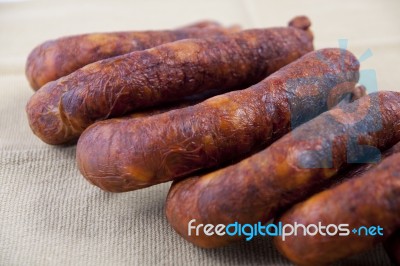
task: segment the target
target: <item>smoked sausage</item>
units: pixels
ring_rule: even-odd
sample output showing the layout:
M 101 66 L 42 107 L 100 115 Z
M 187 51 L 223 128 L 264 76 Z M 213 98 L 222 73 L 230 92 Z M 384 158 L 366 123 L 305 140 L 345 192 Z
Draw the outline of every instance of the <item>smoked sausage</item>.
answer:
M 208 236 L 201 229 L 198 235 L 188 233 L 189 223 L 194 218 L 193 226 L 209 224 L 215 225 L 220 224 L 226 225 L 236 222 L 243 224 L 265 223 L 277 215 L 281 211 L 302 200 L 323 181 L 330 179 L 340 170 L 344 169 L 352 163 L 366 162 L 369 157 L 375 156 L 379 150 L 385 150 L 400 141 L 400 92 L 379 92 L 361 98 L 353 102 L 323 113 L 316 118 L 300 126 L 274 143 L 266 149 L 238 163 L 200 177 L 194 177 L 175 182 L 172 186 L 167 197 L 166 208 L 167 219 L 175 230 L 186 239 L 198 246 L 211 248 L 225 245 L 241 238 L 237 236 L 217 235 Z
M 315 194 L 324 190 L 329 189 L 334 186 L 338 185 L 347 180 L 361 175 L 378 165 L 380 161 L 392 155 L 400 152 L 400 142 L 395 145 L 389 149 L 381 152 L 383 153 L 377 153 L 375 157 L 373 155 L 370 159 L 370 162 L 363 164 L 356 164 L 348 169 L 345 169 L 341 171 L 334 177 L 330 179 L 323 183 L 321 187 L 316 188 L 316 190 L 311 194 Z
M 28 57 L 26 65 L 26 75 L 31 86 L 35 90 L 37 90 L 48 82 L 52 81 L 67 75 L 88 64 L 104 59 L 136 51 L 144 50 L 153 47 L 166 43 L 189 38 L 200 38 L 227 34 L 238 31 L 239 27 L 223 28 L 218 23 L 210 21 L 204 21 L 174 30 L 152 31 L 146 31 L 95 33 L 70 36 L 44 42 L 35 48 Z
M 197 170 L 214 167 L 240 159 L 265 146 L 286 133 L 292 128 L 316 116 L 328 108 L 328 103 L 355 91 L 355 86 L 359 76 L 359 62 L 349 51 L 338 49 L 323 49 L 308 54 L 276 72 L 259 83 L 247 89 L 219 95 L 193 106 L 141 119 L 113 119 L 99 122 L 87 129 L 79 140 L 77 148 L 77 162 L 82 175 L 95 185 L 107 191 L 120 192 L 133 190 L 168 181 L 190 174 Z
M 295 235 L 288 235 L 284 241 L 282 237 L 275 237 L 274 242 L 279 251 L 293 262 L 299 265 L 326 265 L 343 258 L 366 251 L 382 241 L 400 227 L 400 153 L 396 153 L 383 160 L 379 165 L 359 176 L 346 181 L 339 185 L 315 195 L 305 201 L 294 206 L 282 215 L 277 221 L 283 224 L 292 224 L 296 222 L 306 226 L 320 223 L 325 226 L 330 225 L 346 225 L 349 231 L 342 236 L 332 228 L 329 235 L 326 230 L 313 236 L 304 234 L 303 230 Z M 372 225 L 374 229 L 372 234 L 370 230 Z M 398 125 L 397 120 L 394 124 Z
M 346 180 L 353 178 L 358 177 L 370 170 L 374 168 L 378 164 L 374 163 L 370 163 L 368 164 L 364 164 L 360 166 L 355 167 L 349 171 L 338 175 L 336 180 L 330 184 L 329 183 L 325 185 L 325 188 L 328 189 L 335 185 L 339 184 Z M 400 265 L 400 229 L 390 236 L 389 239 L 384 242 L 384 247 L 389 256 L 395 265 Z M 388 150 L 384 151 L 381 155 L 381 159 L 377 158 L 379 163 L 379 161 L 388 157 L 394 154 L 400 153 L 400 143 L 398 143 Z
M 323 190 L 329 189 L 340 184 L 349 179 L 356 178 L 361 176 L 378 165 L 380 161 L 394 154 L 400 153 L 400 142 L 391 148 L 385 151 L 380 154 L 373 160 L 369 163 L 364 164 L 353 167 L 349 170 L 338 174 L 333 178 L 324 184 L 322 188 L 317 188 L 315 193 L 319 193 L 322 189 Z M 400 229 L 399 231 L 390 236 L 389 239 L 384 242 L 384 246 L 389 256 L 393 262 L 400 265 L 400 257 L 397 255 L 400 254 Z
M 213 89 L 229 90 L 252 85 L 313 49 L 312 36 L 309 30 L 310 22 L 300 17 L 293 20 L 301 19 L 301 23 L 294 23 L 296 27 L 247 30 L 229 35 L 203 39 L 188 39 L 162 45 L 146 50 L 131 53 L 95 62 L 84 67 L 69 75 L 48 83 L 31 97 L 26 108 L 29 124 L 34 133 L 45 142 L 49 144 L 62 144 L 76 141 L 85 128 L 97 121 L 120 116 L 149 107 L 155 106 Z

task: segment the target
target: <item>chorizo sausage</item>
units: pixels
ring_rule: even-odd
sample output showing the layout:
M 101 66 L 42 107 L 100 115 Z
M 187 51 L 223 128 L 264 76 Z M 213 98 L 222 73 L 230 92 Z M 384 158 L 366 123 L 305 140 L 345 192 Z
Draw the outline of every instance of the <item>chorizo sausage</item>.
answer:
M 321 192 L 326 189 L 330 189 L 332 187 L 342 183 L 344 181 L 361 175 L 375 167 L 380 161 L 392 155 L 400 152 L 400 142 L 395 145 L 389 149 L 377 154 L 371 158 L 369 163 L 361 164 L 357 164 L 353 166 L 348 169 L 345 169 L 339 172 L 336 176 L 324 182 L 321 187 L 316 187 L 316 190 L 309 195 L 314 194 Z
M 238 163 L 200 177 L 195 177 L 176 182 L 172 186 L 167 197 L 166 208 L 167 219 L 175 230 L 186 239 L 195 244 L 202 247 L 216 247 L 225 245 L 236 240 L 241 237 L 231 237 L 226 234 L 222 236 L 216 235 L 208 236 L 201 232 L 197 235 L 188 233 L 188 222 L 195 218 L 194 226 L 201 224 L 218 224 L 267 222 L 283 209 L 288 207 L 304 198 L 323 181 L 333 177 L 338 171 L 347 167 L 352 162 L 366 161 L 366 156 L 372 156 L 380 149 L 385 150 L 400 140 L 400 92 L 378 92 L 369 96 L 365 96 L 353 102 L 323 113 L 316 118 L 300 126 L 274 143 L 264 150 Z
M 99 61 L 88 65 L 67 76 L 47 84 L 33 95 L 26 106 L 30 126 L 34 133 L 45 142 L 51 144 L 61 144 L 76 141 L 85 128 L 97 121 L 119 116 L 145 108 L 158 105 L 212 89 L 221 89 L 228 90 L 251 85 L 313 49 L 312 36 L 308 29 L 310 22 L 302 20 L 303 24 L 295 23 L 298 28 L 292 27 L 249 30 L 229 35 L 206 39 L 190 39 L 169 43 L 146 50 L 131 53 Z
M 384 246 L 386 251 L 391 259 L 396 265 L 400 265 L 400 230 L 389 237 L 389 239 L 384 242 Z M 376 163 L 371 163 L 369 164 L 364 164 L 361 166 L 356 167 L 345 173 L 338 175 L 337 181 L 336 179 L 333 184 L 336 185 L 341 183 L 346 180 L 360 176 L 376 166 Z M 400 153 L 400 143 L 397 143 L 396 145 L 382 153 L 382 159 L 386 158 L 394 154 Z M 333 186 L 332 184 L 328 184 L 324 187 L 329 188 Z
M 278 220 L 283 224 L 289 224 L 300 223 L 306 227 L 312 224 L 333 225 L 337 227 L 342 224 L 347 227 L 348 232 L 341 235 L 332 228 L 329 236 L 327 232 L 322 231 L 313 236 L 304 234 L 304 229 L 296 235 L 286 236 L 285 241 L 280 237 L 275 237 L 274 242 L 277 248 L 290 260 L 299 265 L 325 265 L 335 261 L 367 250 L 381 242 L 400 227 L 400 152 L 386 158 L 377 166 L 371 170 L 353 179 L 348 180 L 335 187 L 317 194 L 305 201 L 294 206 L 282 215 Z M 365 233 L 371 226 L 375 226 L 374 233 L 369 234 Z M 393 123 L 398 126 L 398 120 Z
M 288 132 L 290 128 L 316 116 L 327 109 L 327 102 L 353 92 L 359 76 L 359 63 L 351 53 L 341 49 L 323 49 L 306 55 L 276 72 L 259 83 L 247 89 L 219 95 L 193 106 L 141 119 L 113 119 L 99 122 L 86 130 L 79 140 L 77 148 L 77 160 L 80 171 L 89 181 L 107 191 L 120 192 L 132 190 L 172 180 L 190 174 L 197 170 L 214 167 L 242 158 L 265 146 L 273 140 Z
M 373 159 L 371 163 L 363 164 L 360 166 L 356 166 L 347 171 L 342 171 L 342 173 L 339 172 L 335 177 L 323 184 L 323 188 L 316 188 L 315 193 L 319 193 L 322 190 L 329 189 L 342 183 L 347 180 L 358 177 L 364 174 L 368 171 L 374 168 L 378 164 L 374 161 L 380 161 L 394 154 L 400 153 L 400 142 L 391 148 L 378 155 L 376 159 Z M 394 263 L 400 264 L 400 257 L 396 254 L 400 254 L 400 231 L 390 236 L 388 240 L 384 242 L 384 246 L 389 256 Z
M 199 38 L 227 34 L 232 32 L 239 31 L 239 27 L 225 28 L 221 27 L 217 23 L 209 21 L 204 21 L 175 30 L 154 31 L 130 32 L 96 33 L 70 36 L 44 42 L 35 48 L 28 57 L 26 64 L 26 76 L 32 88 L 36 90 L 46 84 L 46 83 L 67 75 L 86 65 L 100 60 L 135 51 L 143 50 L 166 43 L 188 38 Z

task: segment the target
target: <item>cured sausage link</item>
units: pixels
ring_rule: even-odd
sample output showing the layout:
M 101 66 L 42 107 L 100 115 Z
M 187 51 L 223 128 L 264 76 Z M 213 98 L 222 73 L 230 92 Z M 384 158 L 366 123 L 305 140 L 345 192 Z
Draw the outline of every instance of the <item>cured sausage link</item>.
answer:
M 348 167 L 350 163 L 366 162 L 369 157 L 374 156 L 381 150 L 385 150 L 400 141 L 400 92 L 378 92 L 362 98 L 354 102 L 331 110 L 304 124 L 280 139 L 264 150 L 236 164 L 200 177 L 195 177 L 176 182 L 171 188 L 167 198 L 166 209 L 167 218 L 174 229 L 185 238 L 195 244 L 204 247 L 216 247 L 225 245 L 238 239 L 238 237 L 212 235 L 207 237 L 201 230 L 199 235 L 188 234 L 188 223 L 193 219 L 197 220 L 192 226 L 203 224 L 228 224 L 236 222 L 253 224 L 259 222 L 266 222 L 276 216 L 278 212 L 302 200 L 324 181 L 334 177 L 339 171 Z
M 384 242 L 384 247 L 387 253 L 391 259 L 396 265 L 400 265 L 400 229 L 389 237 L 389 239 Z M 346 180 L 353 178 L 360 177 L 368 171 L 376 167 L 378 165 L 375 163 L 369 163 L 352 169 L 344 174 L 339 174 L 337 177 L 339 178 L 333 183 L 337 185 L 337 184 L 341 183 Z M 400 143 L 397 143 L 396 145 L 382 153 L 381 157 L 384 159 L 394 154 L 400 153 Z M 326 185 L 327 189 L 333 186 L 331 183 L 328 188 Z
M 289 131 L 294 127 L 322 113 L 341 98 L 353 93 L 357 95 L 358 90 L 354 87 L 359 77 L 359 63 L 351 53 L 341 49 L 323 49 L 308 54 L 273 74 L 259 83 L 247 89 L 228 93 L 214 97 L 196 105 L 145 118 L 108 120 L 97 123 L 86 130 L 79 140 L 77 148 L 77 160 L 80 171 L 89 181 L 107 191 L 118 192 L 133 190 L 171 180 L 190 174 L 197 170 L 219 166 L 245 157 L 266 146 Z
M 27 105 L 26 109 L 30 126 L 34 133 L 45 142 L 51 144 L 61 144 L 75 141 L 86 128 L 95 122 L 113 117 L 119 117 L 132 112 L 155 106 L 214 89 L 231 90 L 251 85 L 258 82 L 275 71 L 300 57 L 313 49 L 312 36 L 308 29 L 310 23 L 301 19 L 302 24 L 296 23 L 294 27 L 248 30 L 225 36 L 205 39 L 188 39 L 162 45 L 146 50 L 131 53 L 95 62 L 53 82 L 49 82 L 32 96 Z
M 295 205 L 277 220 L 283 224 L 292 224 L 299 222 L 306 226 L 313 224 L 334 225 L 347 224 L 350 233 L 348 236 L 328 235 L 324 232 L 325 236 L 320 234 L 313 236 L 308 235 L 304 236 L 303 231 L 295 236 L 287 236 L 285 240 L 280 237 L 274 239 L 275 244 L 282 254 L 298 265 L 326 265 L 340 259 L 369 250 L 377 244 L 381 242 L 400 227 L 400 153 L 395 153 L 385 159 L 376 167 L 352 179 L 348 180 L 337 186 L 317 194 L 303 202 Z M 360 227 L 369 229 L 373 225 L 375 233 L 369 233 Z M 350 232 L 354 228 L 360 231 Z
M 48 82 L 52 81 L 67 75 L 88 64 L 104 59 L 136 51 L 144 50 L 153 47 L 166 43 L 189 38 L 202 38 L 227 34 L 239 31 L 238 27 L 227 28 L 221 27 L 218 23 L 210 21 L 204 21 L 174 30 L 152 31 L 115 32 L 101 33 L 94 33 L 70 36 L 44 42 L 35 48 L 28 57 L 26 64 L 26 75 L 31 86 L 35 90 L 37 90 Z

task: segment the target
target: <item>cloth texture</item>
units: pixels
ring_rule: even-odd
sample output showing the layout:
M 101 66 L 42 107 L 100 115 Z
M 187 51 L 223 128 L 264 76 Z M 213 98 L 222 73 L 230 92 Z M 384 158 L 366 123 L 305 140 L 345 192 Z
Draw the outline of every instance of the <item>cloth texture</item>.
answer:
M 75 147 L 54 147 L 42 143 L 30 130 L 25 113 L 25 104 L 33 93 L 24 75 L 24 67 L 27 56 L 34 47 L 43 41 L 66 35 L 90 32 L 161 29 L 176 27 L 203 19 L 215 19 L 226 25 L 239 24 L 246 28 L 259 27 L 284 26 L 293 16 L 301 14 L 308 15 L 312 21 L 316 48 L 338 47 L 338 39 L 348 39 L 348 49 L 359 57 L 369 48 L 374 55 L 362 62 L 362 69 L 372 69 L 376 71 L 378 90 L 399 90 L 400 40 L 400 20 L 398 15 L 400 0 L 390 0 L 321 1 L 315 0 L 298 1 L 230 0 L 214 1 L 210 0 L 194 1 L 175 0 L 123 1 L 9 1 L 0 0 L 0 235 L 0 265 L 293 265 L 275 250 L 270 239 L 264 237 L 214 250 L 200 249 L 185 241 L 168 225 L 164 212 L 164 203 L 170 182 L 137 191 L 119 194 L 107 193 L 91 185 L 80 175 L 75 162 Z M 339 262 L 335 265 L 391 265 L 382 247 L 378 246 L 373 250 Z

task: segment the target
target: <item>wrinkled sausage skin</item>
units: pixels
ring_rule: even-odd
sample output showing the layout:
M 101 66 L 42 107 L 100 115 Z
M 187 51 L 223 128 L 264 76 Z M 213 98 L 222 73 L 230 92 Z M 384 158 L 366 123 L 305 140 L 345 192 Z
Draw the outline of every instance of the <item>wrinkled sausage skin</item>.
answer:
M 359 77 L 359 63 L 351 53 L 341 49 L 322 49 L 308 54 L 276 72 L 261 82 L 247 89 L 228 93 L 214 97 L 193 106 L 141 119 L 113 119 L 99 122 L 87 129 L 80 138 L 77 148 L 77 163 L 82 174 L 92 183 L 107 191 L 120 192 L 132 190 L 172 180 L 198 170 L 216 166 L 242 158 L 265 146 L 289 131 L 292 127 L 312 118 L 323 112 L 338 98 L 355 91 L 354 87 Z M 320 59 L 325 57 L 327 61 Z
M 284 224 L 293 224 L 297 222 L 305 225 L 321 223 L 325 225 L 334 224 L 348 224 L 350 230 L 363 226 L 367 227 L 380 225 L 383 229 L 383 235 L 369 236 L 360 236 L 352 233 L 348 236 L 323 236 L 319 234 L 312 236 L 305 236 L 301 233 L 296 236 L 287 236 L 284 242 L 279 236 L 274 239 L 275 244 L 282 254 L 298 265 L 326 265 L 335 261 L 367 250 L 381 242 L 400 227 L 400 152 L 386 158 L 376 167 L 353 179 L 348 180 L 335 187 L 315 195 L 305 201 L 294 206 L 282 215 L 278 220 Z
M 162 45 L 143 51 L 135 52 L 95 62 L 84 67 L 69 75 L 48 83 L 31 97 L 26 107 L 29 123 L 34 133 L 45 142 L 51 144 L 60 144 L 76 141 L 85 128 L 97 121 L 124 115 L 131 112 L 177 100 L 187 96 L 213 89 L 229 90 L 253 84 L 313 49 L 311 33 L 307 30 L 291 27 L 249 30 L 229 35 L 206 39 L 188 39 Z
M 394 92 L 379 92 L 362 98 L 349 104 L 333 109 L 302 125 L 280 139 L 264 150 L 236 164 L 200 177 L 194 177 L 174 183 L 168 195 L 166 205 L 166 212 L 168 220 L 174 229 L 187 240 L 201 247 L 216 247 L 225 245 L 238 239 L 233 237 L 225 236 L 188 235 L 188 222 L 193 219 L 197 221 L 192 225 L 203 224 L 228 224 L 236 221 L 240 223 L 248 223 L 267 222 L 279 212 L 303 199 L 323 181 L 333 177 L 340 170 L 349 166 L 349 162 L 359 162 L 373 150 L 385 150 L 400 141 L 400 93 Z
M 221 27 L 217 23 L 204 21 L 175 30 L 132 32 L 96 33 L 70 36 L 48 41 L 38 46 L 32 51 L 28 57 L 26 65 L 26 75 L 31 86 L 35 91 L 47 83 L 67 75 L 88 64 L 104 59 L 136 51 L 144 50 L 153 47 L 166 43 L 189 38 L 200 38 L 228 34 L 239 30 L 238 27 L 226 28 Z
M 349 179 L 357 177 L 372 169 L 378 165 L 382 160 L 396 153 L 400 153 L 400 142 L 395 145 L 389 149 L 385 150 L 382 153 L 378 153 L 377 156 L 372 156 L 371 160 L 367 163 L 363 164 L 357 164 L 349 169 L 345 169 L 339 172 L 336 176 L 329 180 L 323 183 L 321 187 L 318 187 L 315 193 L 319 192 L 323 190 L 328 189 L 341 183 Z
M 390 236 L 389 239 L 384 242 L 384 247 L 388 255 L 395 265 L 400 265 L 400 225 L 399 230 Z M 333 183 L 337 184 L 341 183 L 345 180 L 358 177 L 380 164 L 374 163 L 370 163 L 366 164 L 354 168 L 347 172 L 342 174 L 339 174 L 337 180 Z M 394 154 L 400 153 L 400 143 L 397 143 L 396 145 L 382 153 L 382 160 Z M 328 190 L 333 185 L 329 183 L 330 187 L 326 186 Z
M 334 180 L 330 180 L 333 181 L 325 183 L 323 189 L 329 189 L 337 185 L 342 183 L 347 180 L 361 176 L 378 165 L 380 161 L 394 154 L 400 153 L 400 142 L 391 148 L 383 152 L 383 153 L 370 163 L 364 164 L 354 167 L 350 170 L 343 173 L 339 173 Z M 400 229 L 398 231 L 391 235 L 388 240 L 384 241 L 384 246 L 387 253 L 395 265 L 400 265 Z M 315 192 L 318 192 L 322 189 L 319 189 Z

